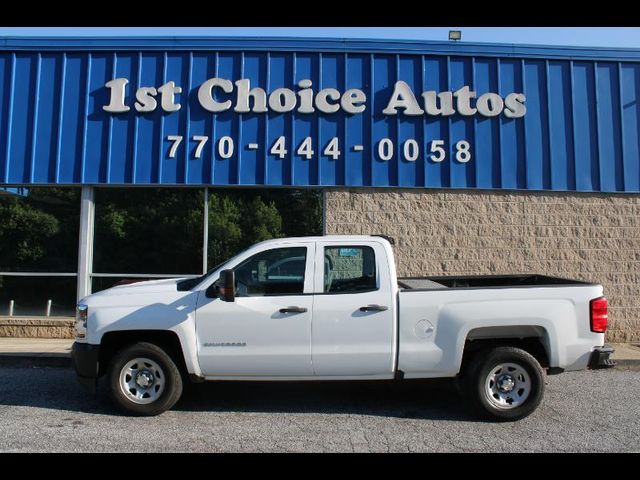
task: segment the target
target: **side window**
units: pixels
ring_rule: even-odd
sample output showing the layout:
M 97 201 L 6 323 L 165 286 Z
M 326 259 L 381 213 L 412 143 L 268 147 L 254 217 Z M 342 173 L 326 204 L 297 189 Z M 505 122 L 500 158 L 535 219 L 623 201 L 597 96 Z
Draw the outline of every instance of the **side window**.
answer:
M 290 295 L 303 294 L 307 247 L 293 247 L 291 248 L 281 248 L 264 251 L 253 256 L 246 260 L 234 269 L 236 285 L 236 296 Z
M 324 293 L 372 291 L 376 289 L 376 267 L 374 249 L 368 246 L 337 246 L 335 247 L 325 247 L 324 256 Z

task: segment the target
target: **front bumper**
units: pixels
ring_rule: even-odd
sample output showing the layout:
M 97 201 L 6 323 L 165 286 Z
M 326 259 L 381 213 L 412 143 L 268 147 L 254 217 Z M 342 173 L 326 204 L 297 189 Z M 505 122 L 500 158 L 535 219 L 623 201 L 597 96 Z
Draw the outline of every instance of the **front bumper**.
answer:
M 588 366 L 591 369 L 613 368 L 616 364 L 615 361 L 608 357 L 615 352 L 614 348 L 609 345 L 605 345 L 601 347 L 596 347 L 591 354 Z
M 85 389 L 94 394 L 96 393 L 99 368 L 99 355 L 100 345 L 95 345 L 75 342 L 72 347 L 71 356 L 73 366 L 77 374 L 78 381 Z

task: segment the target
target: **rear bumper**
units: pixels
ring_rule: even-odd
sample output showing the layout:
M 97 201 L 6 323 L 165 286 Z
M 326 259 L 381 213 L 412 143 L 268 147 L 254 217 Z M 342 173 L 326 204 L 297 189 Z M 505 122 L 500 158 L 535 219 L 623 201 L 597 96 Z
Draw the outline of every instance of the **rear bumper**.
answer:
M 614 348 L 610 346 L 605 344 L 604 346 L 595 348 L 590 357 L 588 367 L 591 369 L 595 369 L 610 368 L 616 366 L 615 361 L 610 359 L 610 355 L 614 353 Z
M 87 390 L 91 393 L 96 393 L 97 380 L 99 369 L 99 357 L 100 345 L 95 345 L 75 342 L 72 347 L 71 356 L 73 366 L 76 372 L 79 383 Z

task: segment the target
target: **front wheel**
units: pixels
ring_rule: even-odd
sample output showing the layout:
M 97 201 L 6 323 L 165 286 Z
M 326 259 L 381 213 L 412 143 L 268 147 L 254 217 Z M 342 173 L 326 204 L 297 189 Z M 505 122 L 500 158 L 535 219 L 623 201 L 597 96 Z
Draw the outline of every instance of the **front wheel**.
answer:
M 183 387 L 181 374 L 174 361 L 158 346 L 150 343 L 140 342 L 124 349 L 117 353 L 111 362 L 109 376 L 109 384 L 111 395 L 115 402 L 121 409 L 130 414 L 148 416 L 157 415 L 171 408 L 179 399 L 182 393 Z
M 539 405 L 543 398 L 545 386 L 543 369 L 535 358 L 524 350 L 512 347 L 498 347 L 479 353 L 475 358 L 466 376 L 466 391 L 475 408 L 483 417 L 498 421 L 509 421 L 521 419 L 532 413 Z

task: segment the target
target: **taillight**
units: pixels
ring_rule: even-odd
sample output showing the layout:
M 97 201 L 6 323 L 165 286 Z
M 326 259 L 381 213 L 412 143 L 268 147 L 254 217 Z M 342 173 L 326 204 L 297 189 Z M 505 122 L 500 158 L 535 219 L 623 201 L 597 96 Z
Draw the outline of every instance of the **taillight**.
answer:
M 590 321 L 591 331 L 597 333 L 603 333 L 607 330 L 608 314 L 608 301 L 604 296 L 590 301 Z

